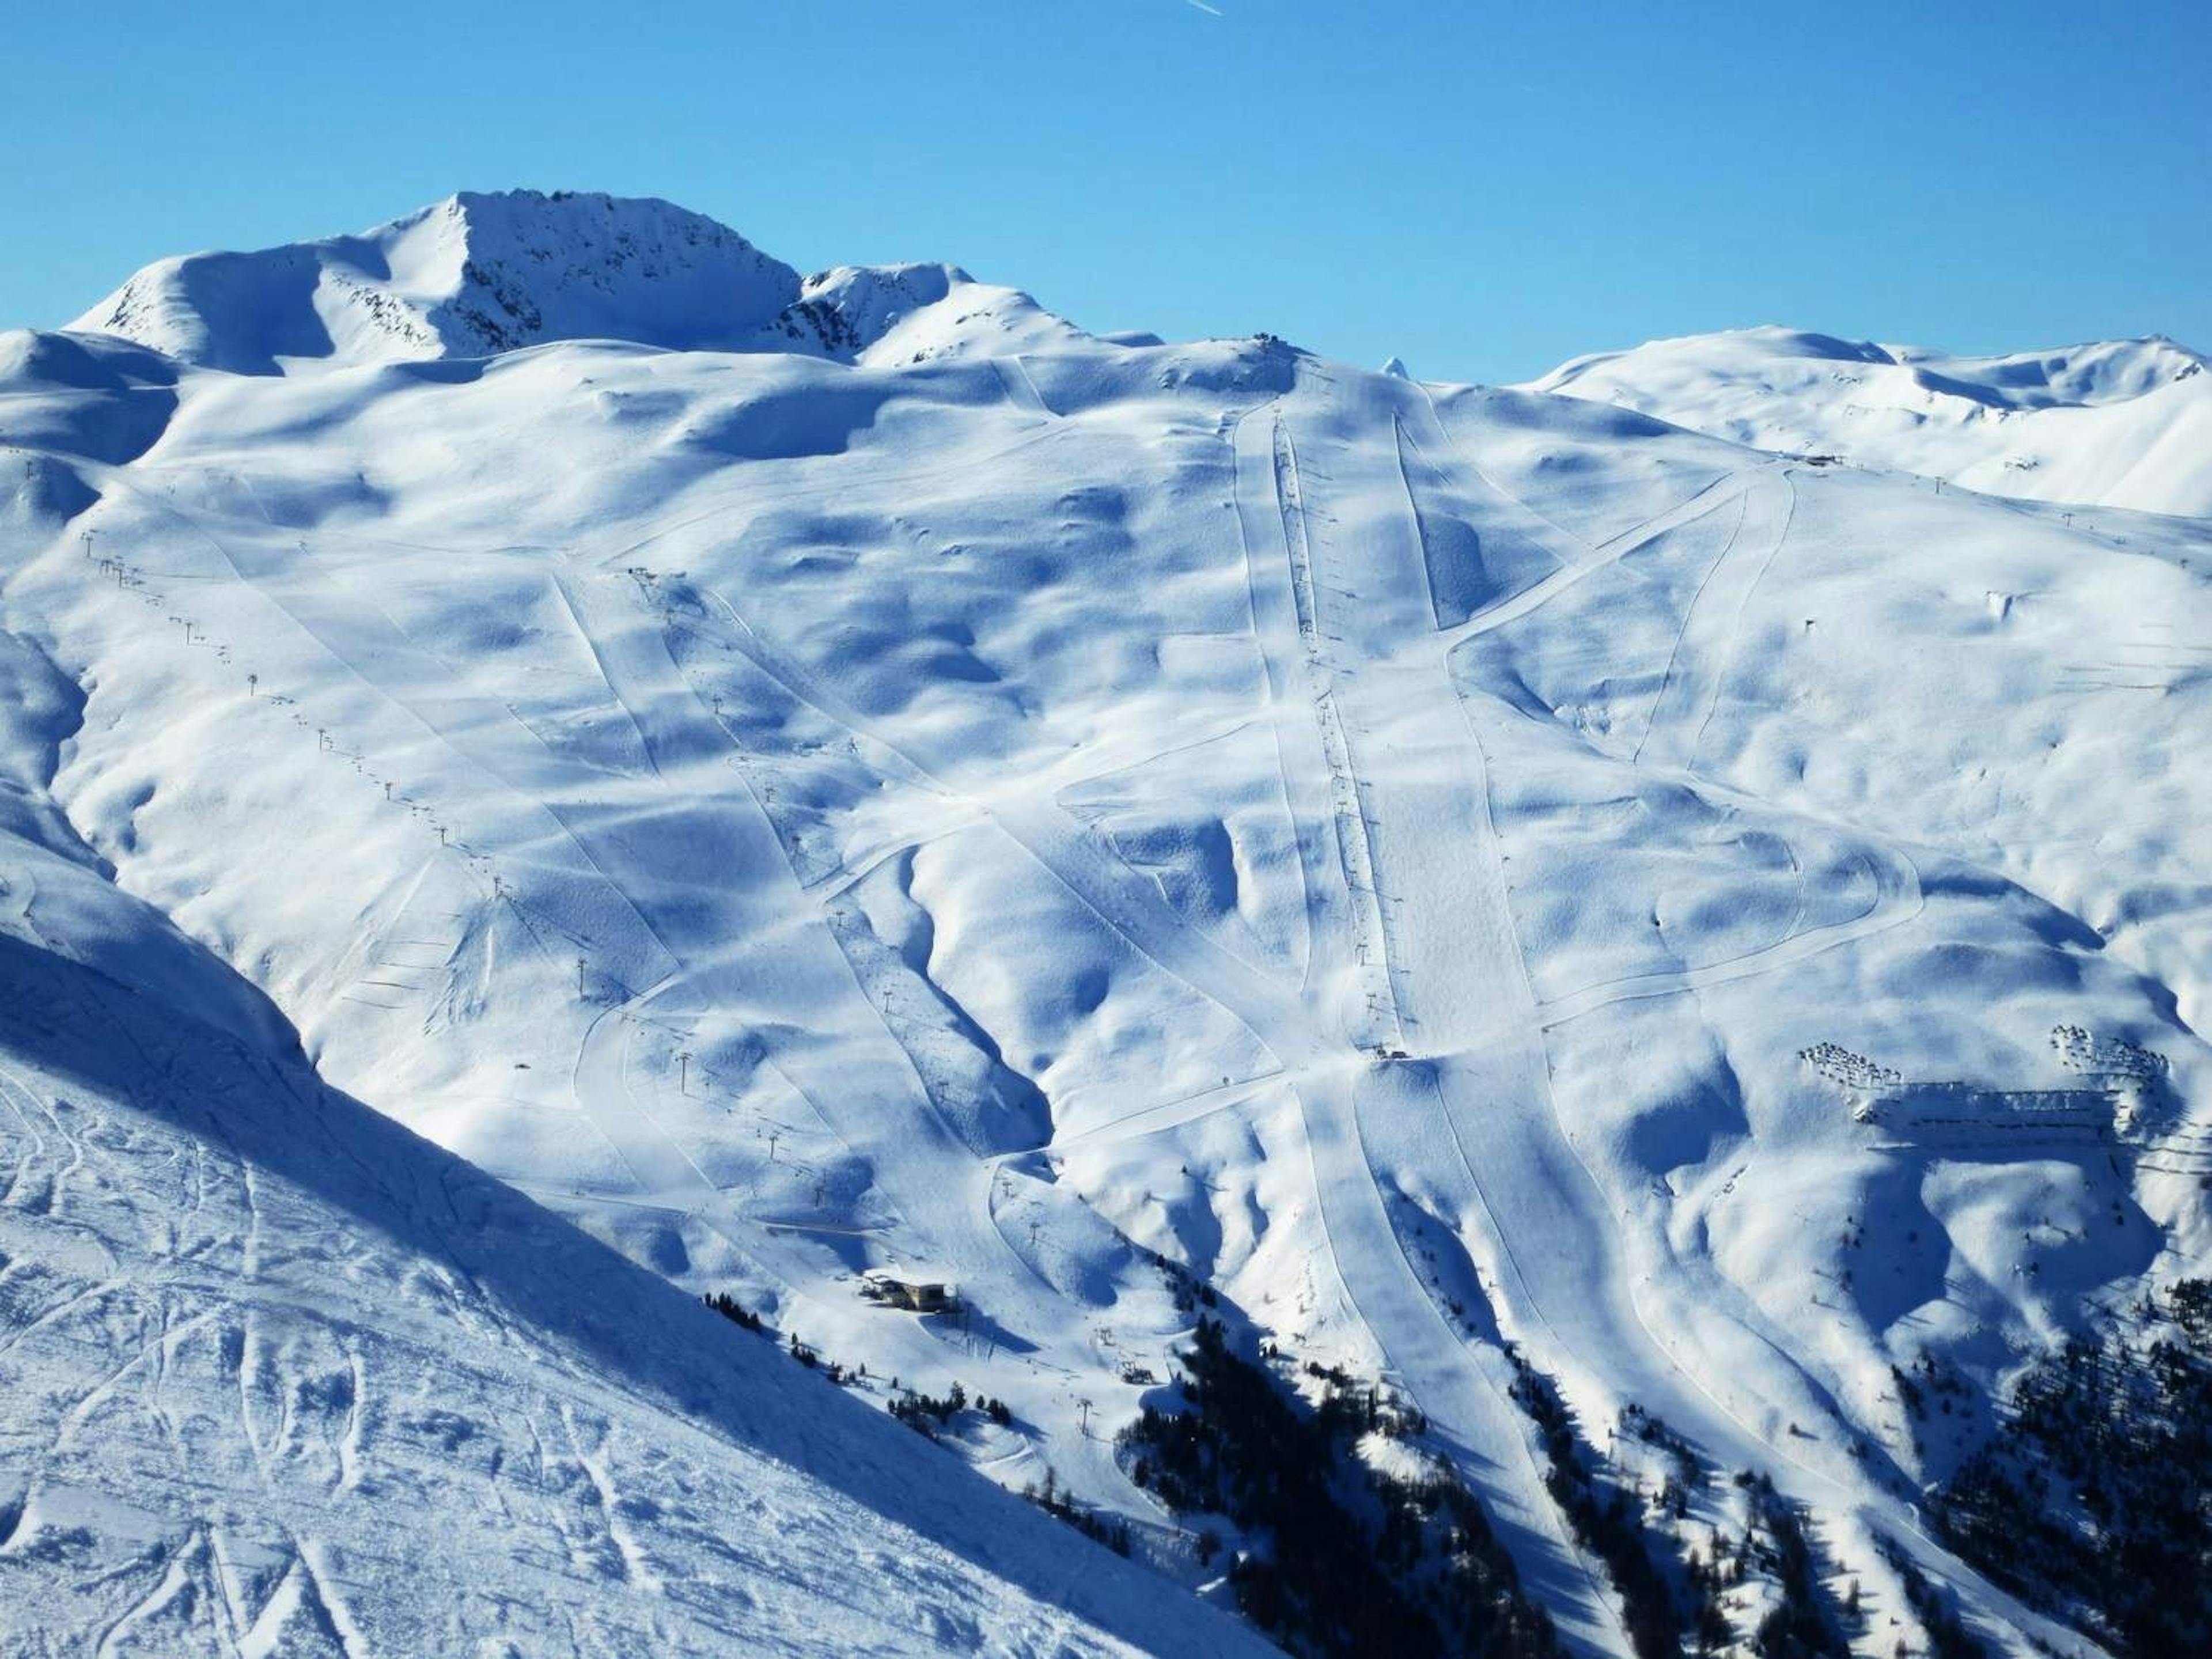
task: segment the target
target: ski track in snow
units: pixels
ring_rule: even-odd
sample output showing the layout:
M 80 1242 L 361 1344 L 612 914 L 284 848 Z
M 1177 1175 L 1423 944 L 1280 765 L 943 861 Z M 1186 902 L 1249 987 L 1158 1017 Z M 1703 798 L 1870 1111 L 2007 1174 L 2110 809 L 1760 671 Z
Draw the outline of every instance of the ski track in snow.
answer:
M 1151 1623 L 1140 1574 L 1013 1503 L 950 1550 L 838 1488 L 890 1505 L 942 1504 L 953 1468 L 900 1428 L 861 1412 L 748 1338 L 430 1150 L 336 1096 L 295 1101 L 263 1060 L 137 991 L 66 963 L 30 972 L 14 939 L 5 948 L 0 1153 L 13 1179 L 0 1210 L 0 1251 L 46 1289 L 40 1316 L 15 1323 L 0 1367 L 11 1402 L 0 1451 L 18 1477 L 0 1550 L 0 1626 L 11 1651 L 255 1656 L 457 1651 L 489 1642 L 541 1651 L 841 1652 L 862 1645 L 969 1650 L 969 1621 L 985 1613 L 1012 1643 L 1090 1654 L 1248 1644 L 1231 1626 Z M 1121 1639 L 994 1575 L 1007 1569 L 1127 1630 Z M 181 1214 L 206 1232 L 212 1255 L 181 1254 L 157 1224 Z M 410 1207 L 430 1187 L 467 1201 L 444 1221 Z M 546 1301 L 574 1296 L 568 1328 L 545 1327 Z M 66 1225 L 28 1197 L 43 1191 L 66 1209 Z M 926 1523 L 957 1535 L 957 1505 Z M 504 1281 L 488 1288 L 451 1248 Z M 500 1304 L 538 1304 L 520 1323 Z
M 1395 878 L 1425 898 L 1413 925 L 1433 925 L 1443 942 L 1433 958 L 1437 969 L 1506 994 L 1515 1010 L 1503 1018 L 1486 1012 L 1455 1028 L 1432 1011 L 1419 1036 L 1439 1107 L 1462 1153 L 1459 1160 L 1521 1287 L 1520 1309 L 1551 1332 L 1554 1363 L 1574 1365 L 1577 1355 L 1602 1353 L 1620 1397 L 1665 1401 L 1663 1413 L 1711 1453 L 1746 1467 L 1771 1464 L 1779 1450 L 1659 1344 L 1635 1305 L 1626 1265 L 1592 1278 L 1586 1261 L 1559 1252 L 1554 1241 L 1571 1237 L 1602 1250 L 1615 1223 L 1551 1104 L 1540 1029 L 1622 999 L 1671 994 L 1768 970 L 1906 919 L 1917 909 L 1917 886 L 1901 855 L 1890 864 L 1878 899 L 1856 922 L 1797 934 L 1765 951 L 1705 968 L 1595 988 L 1565 1004 L 1540 1009 L 1528 981 L 1498 864 L 1479 737 L 1467 726 L 1476 755 L 1456 772 L 1474 799 L 1468 804 L 1393 803 L 1376 813 L 1384 822 L 1425 814 L 1482 826 L 1481 880 L 1472 892 L 1442 872 L 1411 869 Z M 1348 1287 L 1364 1322 L 1401 1367 L 1443 1322 L 1416 1282 L 1417 1307 L 1396 1298 L 1396 1286 L 1370 1281 Z M 1370 1188 L 1356 1194 L 1340 1182 L 1329 1192 L 1342 1207 L 1330 1228 L 1338 1262 L 1394 1263 L 1413 1277 Z M 1414 587 L 1419 551 L 1408 507 L 1395 538 L 1376 529 L 1355 542 L 1370 557 L 1353 574 L 1370 615 L 1385 591 Z M 1434 656 L 1435 691 L 1405 696 L 1399 747 L 1450 743 L 1449 736 L 1416 738 L 1405 728 L 1462 703 L 1446 664 L 1449 644 Z M 1307 1118 L 1317 1168 L 1373 1170 L 1370 1152 L 1325 1111 Z M 1517 1171 L 1552 1170 L 1540 1188 L 1551 1203 L 1533 1202 L 1525 1182 L 1510 1204 L 1492 1204 L 1463 1148 L 1481 1143 L 1491 1160 Z M 1412 1390 L 1450 1431 L 1458 1426 L 1436 1402 L 1451 1397 L 1445 1376 L 1470 1370 L 1462 1343 L 1449 1336 L 1427 1358 L 1443 1376 L 1406 1370 Z M 1825 1506 L 1841 1494 L 1837 1484 L 1784 1455 L 1776 1477 L 1785 1492 Z M 1347 696 L 1364 696 L 1382 671 L 1371 653 Z M 1480 614 L 1444 636 L 1455 644 L 1497 625 Z M 1759 554 L 1762 570 L 1787 534 L 1786 511 Z M 1686 712 L 1709 705 L 1710 688 L 1679 699 Z M 1468 893 L 1463 916 L 1437 902 Z M 1401 550 L 1396 572 L 1382 562 L 1393 542 Z M 1888 1517 L 1899 1529 L 1917 1530 L 1901 1510 Z M 1701 640 L 1677 659 L 1716 648 Z M 1547 1582 L 1540 1565 L 1524 1560 L 1536 1583 Z M 1692 684 L 1686 668 L 1668 684 Z M 1350 467 L 1348 455 L 1332 457 L 1332 467 Z M 1489 945 L 1486 957 L 1469 951 L 1477 940 Z M 1545 1264 L 1537 1278 L 1522 1263 Z

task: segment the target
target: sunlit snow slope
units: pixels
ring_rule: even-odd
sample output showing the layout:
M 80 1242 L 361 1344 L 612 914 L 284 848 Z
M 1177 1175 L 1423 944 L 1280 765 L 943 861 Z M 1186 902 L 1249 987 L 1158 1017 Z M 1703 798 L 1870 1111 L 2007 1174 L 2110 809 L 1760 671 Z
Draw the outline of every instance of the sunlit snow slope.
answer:
M 316 1080 L 278 1015 L 232 971 L 115 885 L 44 794 L 44 771 L 76 728 L 79 696 L 30 647 L 0 635 L 0 1644 L 11 1654 L 309 1654 L 1151 1651 L 1250 1646 L 1222 1615 L 1163 1605 L 1158 1583 L 964 1471 L 898 1427 L 493 1180 Z
M 1574 1651 L 1626 1650 L 1622 1601 L 1554 1503 L 1506 1345 L 1555 1382 L 1620 1483 L 1662 1484 L 1620 1423 L 1632 1404 L 1683 1437 L 1705 1474 L 1650 1526 L 1709 1556 L 1753 1470 L 1814 1517 L 1823 1573 L 1879 1606 L 1855 1640 L 1886 1654 L 1916 1626 L 1885 1549 L 1919 1564 L 1991 1641 L 2079 1644 L 1946 1554 L 1919 1515 L 2014 1367 L 2148 1285 L 2203 1268 L 2212 880 L 2206 861 L 2212 525 L 1965 495 L 1759 428 L 1748 448 L 1583 398 L 1423 384 L 1325 362 L 1269 338 L 1178 345 L 1097 338 L 945 266 L 788 276 L 717 231 L 675 302 L 639 264 L 600 287 L 569 267 L 692 222 L 659 204 L 465 198 L 362 238 L 236 258 L 220 292 L 157 265 L 71 334 L 0 337 L 1 623 L 37 645 L 84 697 L 82 727 L 56 752 L 52 797 L 121 884 L 268 994 L 327 1080 L 693 1291 L 727 1290 L 872 1380 L 1003 1396 L 1012 1424 L 969 1421 L 948 1439 L 1002 1485 L 1056 1479 L 1135 1525 L 1139 1555 L 1194 1584 L 1208 1577 L 1182 1524 L 1133 1485 L 1110 1438 L 1170 1373 L 1198 1279 L 1283 1350 L 1410 1394 Z M 470 343 L 418 239 L 496 249 L 520 222 L 557 247 L 533 332 Z M 951 1283 L 965 1311 L 924 1317 L 863 1299 L 864 1271 Z M 1936 1425 L 1908 1415 L 1893 1365 L 1957 1375 L 1975 1403 Z M 300 295 L 316 326 L 255 332 Z M 1755 1584 L 1730 1605 L 1739 1640 L 1759 1617 Z
M 2202 355 L 2162 337 L 2095 343 L 2002 356 L 1973 358 L 1768 327 L 1650 342 L 1634 349 L 1577 358 L 1531 385 L 1530 389 L 1609 402 L 1732 441 L 1771 450 L 1833 455 L 1870 466 L 1943 478 L 1985 493 L 2047 501 L 2104 504 L 2167 514 L 2212 515 L 2212 376 Z

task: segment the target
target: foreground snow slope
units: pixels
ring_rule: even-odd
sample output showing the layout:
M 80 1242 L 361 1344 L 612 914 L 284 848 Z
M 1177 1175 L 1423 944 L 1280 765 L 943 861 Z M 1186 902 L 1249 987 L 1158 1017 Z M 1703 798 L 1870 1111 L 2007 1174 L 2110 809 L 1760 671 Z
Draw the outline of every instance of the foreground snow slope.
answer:
M 1761 449 L 1834 454 L 1866 465 L 1947 479 L 1985 493 L 2048 501 L 2101 504 L 2170 514 L 2212 515 L 2212 376 L 2202 355 L 2159 337 L 1992 357 L 1969 357 L 1765 327 L 1652 342 L 1630 350 L 1579 357 L 1532 384 L 1530 389 L 1609 402 Z
M 1885 1544 L 1918 1561 L 1995 1640 L 2063 1639 L 1923 1535 L 1917 1504 L 1987 1424 L 1986 1399 L 2015 1366 L 2148 1282 L 2203 1268 L 2212 935 L 2205 522 L 2042 507 L 1742 447 L 1580 398 L 1431 386 L 1323 362 L 1270 339 L 1178 345 L 1088 337 L 1013 293 L 907 267 L 830 272 L 807 289 L 846 320 L 719 351 L 584 338 L 471 357 L 461 344 L 260 352 L 243 374 L 195 337 L 9 336 L 0 434 L 9 478 L 0 622 L 36 641 L 87 699 L 52 793 L 118 878 L 273 999 L 325 1078 L 694 1291 L 732 1289 L 830 1356 L 919 1387 L 1003 1396 L 1015 1423 L 963 1426 L 956 1447 L 1005 1485 L 1056 1477 L 1134 1523 L 1140 1553 L 1195 1581 L 1188 1535 L 1129 1480 L 1112 1446 L 1192 1326 L 1186 1274 L 1212 1285 L 1285 1351 L 1410 1393 L 1575 1650 L 1621 1650 L 1622 1607 L 1553 1503 L 1505 1344 L 1556 1380 L 1595 1444 L 1632 1404 L 1674 1425 L 1711 1486 L 1649 1524 L 1710 1556 L 1730 1470 L 1763 1470 L 1814 1516 L 1825 1567 L 1906 1619 Z M 859 1276 L 885 1270 L 958 1286 L 961 1316 L 919 1317 L 864 1300 Z M 1916 1421 L 1893 1366 L 1960 1376 L 1972 1409 Z M 757 319 L 715 302 L 685 341 Z
M 0 1645 L 11 1654 L 605 1653 L 1260 1650 L 1221 1614 L 1166 1605 L 1158 1583 L 1025 1505 L 485 1176 L 317 1081 L 267 1001 L 141 902 L 118 891 L 44 797 L 38 762 L 70 739 L 76 691 L 12 636 L 0 635 L 7 744 L 0 763 Z

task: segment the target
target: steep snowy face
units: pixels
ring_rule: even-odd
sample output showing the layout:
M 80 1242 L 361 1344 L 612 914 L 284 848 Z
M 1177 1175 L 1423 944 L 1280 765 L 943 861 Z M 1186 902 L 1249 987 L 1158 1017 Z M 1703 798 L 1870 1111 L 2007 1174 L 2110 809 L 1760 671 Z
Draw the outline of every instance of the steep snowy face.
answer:
M 972 286 L 972 278 L 957 267 L 940 264 L 922 264 L 886 267 L 839 266 L 806 278 L 799 299 L 781 320 L 789 337 L 805 344 L 817 345 L 828 355 L 850 357 L 865 352 L 912 315 L 944 302 L 957 288 Z
M 1653 342 L 1630 350 L 1577 358 L 1532 384 L 1529 389 L 1611 402 L 1758 448 L 1832 454 L 1854 462 L 1945 478 L 1989 493 L 2038 500 L 2094 502 L 2191 516 L 2212 513 L 2212 471 L 2201 461 L 2212 442 L 2212 376 L 2203 356 L 2160 337 L 1990 357 L 1960 357 L 1916 348 L 1879 345 L 1771 326 Z
M 616 198 L 597 193 L 465 192 L 360 234 L 248 253 L 209 252 L 163 260 L 144 269 L 70 326 L 123 336 L 193 364 L 256 374 L 321 360 L 358 362 L 482 356 L 560 339 L 610 338 L 676 349 L 730 349 L 744 343 L 799 296 L 799 275 L 716 222 L 658 200 Z

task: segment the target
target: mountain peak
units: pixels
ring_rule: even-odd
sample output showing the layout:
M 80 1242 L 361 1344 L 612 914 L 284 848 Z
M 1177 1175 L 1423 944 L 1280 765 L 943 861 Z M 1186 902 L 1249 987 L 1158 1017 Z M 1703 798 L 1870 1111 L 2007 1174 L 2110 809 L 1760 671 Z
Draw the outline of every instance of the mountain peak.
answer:
M 735 347 L 751 337 L 799 295 L 799 275 L 718 222 L 660 200 L 582 192 L 462 192 L 361 234 L 249 252 L 206 252 L 162 260 L 143 269 L 70 326 L 124 336 L 188 362 L 249 374 L 280 373 L 287 360 L 368 362 L 479 356 L 570 337 L 610 338 L 678 349 Z
M 153 263 L 68 326 L 73 331 L 123 337 L 190 364 L 250 374 L 278 374 L 307 366 L 483 356 L 563 340 L 605 339 L 673 349 L 788 352 L 841 361 L 917 361 L 971 350 L 1019 350 L 1074 331 L 1018 291 L 978 284 L 960 267 L 942 264 L 836 267 L 805 279 L 717 221 L 660 199 L 520 190 L 497 192 L 462 191 L 363 233 L 249 252 L 202 252 Z

